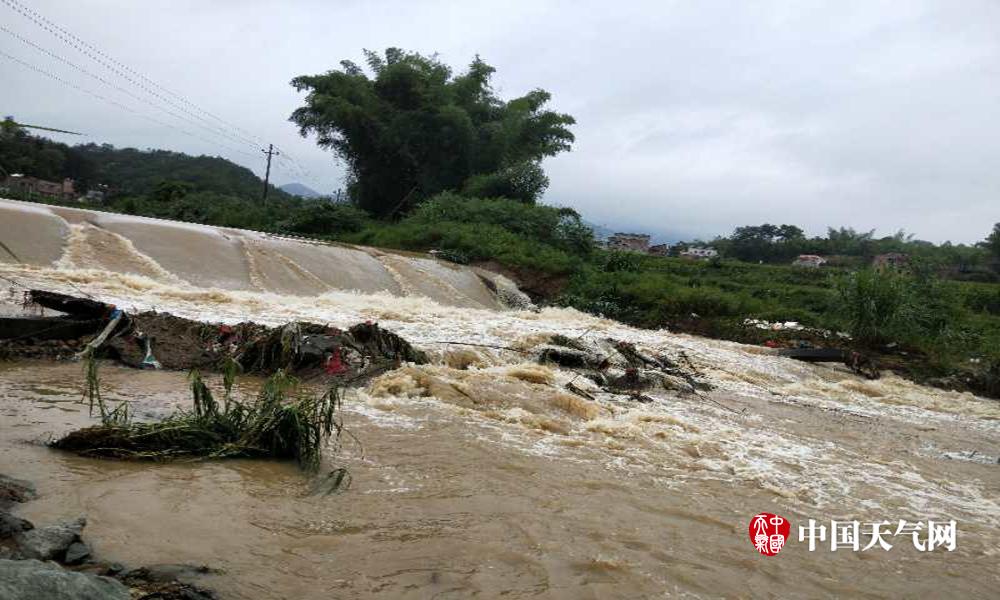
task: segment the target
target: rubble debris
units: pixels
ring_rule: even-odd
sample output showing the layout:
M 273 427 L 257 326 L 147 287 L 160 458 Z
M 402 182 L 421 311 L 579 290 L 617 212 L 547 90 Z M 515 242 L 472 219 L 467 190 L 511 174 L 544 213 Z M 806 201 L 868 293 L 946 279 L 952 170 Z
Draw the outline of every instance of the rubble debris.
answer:
M 588 392 L 577 386 L 571 381 L 565 385 L 566 389 L 582 397 L 595 402 L 596 398 Z
M 873 380 L 880 378 L 880 372 L 878 366 L 872 358 L 859 352 L 835 348 L 783 348 L 778 350 L 778 355 L 806 362 L 838 362 L 844 364 L 857 374 Z
M 28 339 L 40 340 L 73 339 L 95 333 L 103 324 L 103 320 L 97 319 L 76 319 L 63 316 L 64 317 L 0 317 L 0 339 L 5 340 Z
M 783 348 L 778 351 L 779 355 L 807 362 L 843 362 L 847 359 L 848 354 L 845 350 L 836 348 Z
M 115 308 L 111 305 L 91 299 L 75 297 L 59 293 L 41 290 L 29 290 L 27 294 L 27 300 L 30 304 L 34 304 L 60 312 L 68 314 L 81 319 L 106 319 Z
M 664 356 L 653 356 L 640 351 L 634 344 L 609 338 L 593 341 L 556 335 L 539 352 L 538 363 L 554 363 L 565 369 L 576 372 L 592 381 L 606 392 L 625 395 L 641 401 L 652 400 L 641 393 L 658 387 L 683 392 L 694 393 L 711 389 L 710 385 L 700 379 L 701 375 L 686 356 L 680 356 L 687 364 L 683 367 L 676 361 Z M 580 396 L 593 400 L 593 396 L 571 382 L 565 388 Z
M 227 359 L 237 360 L 244 372 L 269 375 L 280 369 L 304 378 L 322 377 L 359 385 L 369 378 L 406 362 L 427 363 L 427 356 L 400 337 L 372 322 L 359 323 L 346 330 L 321 324 L 297 322 L 280 327 L 271 327 L 249 322 L 234 325 L 205 323 L 153 311 L 128 314 L 109 304 L 47 291 L 30 290 L 26 301 L 68 314 L 38 322 L 36 318 L 0 320 L 0 349 L 8 355 L 23 357 L 78 357 L 89 349 L 97 352 L 96 357 L 113 359 L 136 368 L 148 368 L 218 370 Z

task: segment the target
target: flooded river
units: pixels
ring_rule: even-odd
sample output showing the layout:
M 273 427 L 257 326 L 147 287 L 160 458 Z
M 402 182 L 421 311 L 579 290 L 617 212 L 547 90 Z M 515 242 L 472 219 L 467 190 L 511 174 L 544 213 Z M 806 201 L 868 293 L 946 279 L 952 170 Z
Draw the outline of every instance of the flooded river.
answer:
M 358 440 L 326 452 L 325 467 L 348 466 L 352 487 L 336 495 L 312 495 L 309 479 L 290 464 L 261 461 L 140 464 L 85 459 L 47 449 L 39 442 L 93 422 L 80 400 L 84 380 L 78 363 L 13 362 L 0 365 L 0 472 L 35 481 L 41 497 L 17 509 L 34 522 L 87 515 L 86 537 L 100 557 L 132 564 L 177 562 L 206 564 L 224 571 L 204 581 L 227 598 L 260 599 L 535 597 L 539 598 L 886 597 L 996 597 L 1000 584 L 1000 402 L 915 385 L 890 375 L 876 382 L 860 379 L 841 366 L 806 365 L 772 355 L 765 349 L 627 326 L 567 309 L 500 310 L 395 290 L 355 291 L 324 289 L 308 295 L 191 281 L 145 253 L 107 269 L 99 247 L 70 243 L 30 262 L 0 262 L 0 275 L 21 285 L 94 296 L 129 309 L 157 308 L 195 319 L 233 323 L 247 319 L 274 324 L 299 319 L 341 326 L 375 319 L 430 354 L 433 364 L 401 367 L 344 398 L 344 422 Z M 626 340 L 647 351 L 688 357 L 714 387 L 704 398 L 661 390 L 648 405 L 603 393 L 575 374 L 529 362 L 551 335 Z M 807 521 L 957 521 L 957 549 L 919 553 L 905 537 L 888 537 L 892 550 L 830 551 L 829 541 L 810 553 L 796 532 Z M 155 418 L 189 402 L 185 373 L 134 370 L 103 364 L 104 391 L 111 401 L 130 400 L 139 418 Z M 792 522 L 792 540 L 775 558 L 758 555 L 746 534 L 751 516 L 764 511 L 782 515 Z M 570 380 L 597 396 L 594 402 L 564 392 Z M 18 313 L 19 288 L 12 283 L 3 311 Z M 245 378 L 240 385 L 250 395 L 260 382 Z

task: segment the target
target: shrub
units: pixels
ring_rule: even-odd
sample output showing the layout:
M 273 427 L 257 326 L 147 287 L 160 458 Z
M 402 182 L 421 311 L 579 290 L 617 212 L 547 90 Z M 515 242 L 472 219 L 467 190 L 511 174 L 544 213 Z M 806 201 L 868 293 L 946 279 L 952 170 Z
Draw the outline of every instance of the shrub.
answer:
M 895 272 L 864 269 L 841 277 L 836 283 L 839 296 L 839 310 L 847 325 L 849 331 L 859 344 L 872 345 L 889 341 L 911 327 L 915 302 L 913 284 L 911 277 Z
M 976 285 L 978 286 L 968 288 L 964 295 L 964 305 L 973 311 L 986 313 L 992 315 L 1000 315 L 1000 286 L 994 285 Z
M 606 254 L 604 264 L 604 270 L 607 272 L 640 272 L 642 260 L 640 256 L 636 253 L 620 251 L 611 251 Z
M 553 246 L 562 250 L 579 254 L 588 254 L 593 246 L 593 232 L 581 222 L 578 214 L 571 209 L 515 202 L 505 198 L 468 198 L 452 193 L 442 193 L 421 204 L 404 222 L 428 226 L 448 222 L 468 224 L 494 225 L 533 241 Z
M 527 203 L 535 203 L 549 185 L 549 180 L 539 164 L 533 161 L 526 161 L 500 170 L 492 173 L 475 175 L 465 181 L 462 191 L 463 195 L 476 198 L 494 198 L 503 197 Z
M 370 220 L 365 212 L 353 206 L 345 204 L 318 203 L 291 213 L 289 218 L 279 223 L 278 229 L 284 232 L 327 237 L 335 237 L 348 233 L 354 233 L 360 231 Z

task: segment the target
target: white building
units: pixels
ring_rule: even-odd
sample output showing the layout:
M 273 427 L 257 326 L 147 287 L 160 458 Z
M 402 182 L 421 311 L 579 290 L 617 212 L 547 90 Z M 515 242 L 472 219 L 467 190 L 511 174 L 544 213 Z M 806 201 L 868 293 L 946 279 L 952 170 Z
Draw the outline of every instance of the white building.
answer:
M 710 259 L 718 256 L 718 252 L 716 249 L 709 247 L 690 247 L 680 253 L 680 256 L 685 258 L 700 259 Z
M 818 268 L 827 262 L 826 258 L 816 255 L 799 255 L 793 263 L 794 266 L 798 266 L 814 268 Z

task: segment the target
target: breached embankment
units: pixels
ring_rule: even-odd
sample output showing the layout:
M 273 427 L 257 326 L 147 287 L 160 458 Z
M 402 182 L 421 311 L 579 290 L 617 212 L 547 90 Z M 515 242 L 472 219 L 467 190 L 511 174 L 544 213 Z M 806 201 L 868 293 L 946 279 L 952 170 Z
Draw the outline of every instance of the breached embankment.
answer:
M 1000 549 L 999 403 L 917 385 L 891 375 L 872 382 L 839 365 L 809 365 L 777 356 L 770 349 L 631 327 L 570 309 L 500 310 L 464 307 L 422 297 L 332 290 L 307 296 L 170 281 L 150 266 L 145 274 L 108 270 L 98 264 L 71 265 L 61 259 L 73 250 L 63 245 L 48 264 L 0 263 L 0 274 L 23 285 L 76 295 L 82 292 L 135 313 L 154 310 L 204 323 L 282 325 L 299 320 L 344 330 L 370 319 L 427 354 L 426 364 L 404 363 L 344 397 L 345 420 L 364 445 L 364 452 L 347 444 L 338 458 L 353 472 L 353 488 L 336 499 L 310 497 L 296 468 L 259 461 L 150 465 L 88 460 L 21 443 L 93 424 L 79 401 L 82 379 L 78 363 L 25 362 L 1 365 L 0 446 L 18 473 L 49 487 L 49 493 L 23 509 L 38 523 L 86 512 L 90 534 L 109 556 L 135 555 L 138 562 L 208 563 L 227 572 L 211 585 L 236 598 L 360 596 L 425 597 L 429 595 L 650 597 L 654 595 L 737 596 L 775 584 L 790 596 L 913 595 L 917 589 L 961 596 L 987 596 L 1000 584 L 992 565 Z M 957 520 L 960 544 L 954 553 L 921 554 L 901 547 L 885 553 L 809 552 L 791 542 L 779 559 L 760 559 L 746 539 L 746 520 L 761 509 L 781 513 L 798 525 L 807 520 Z M 711 389 L 692 393 L 682 378 L 673 389 L 661 384 L 640 392 L 649 402 L 605 388 L 570 365 L 536 360 L 558 342 L 581 340 L 590 349 L 609 339 L 628 344 L 645 356 L 689 362 Z M 132 400 L 144 417 L 155 418 L 190 403 L 184 373 L 105 366 L 101 372 L 109 401 Z M 4 310 L 26 315 L 17 287 Z M 567 391 L 570 383 L 594 399 Z

